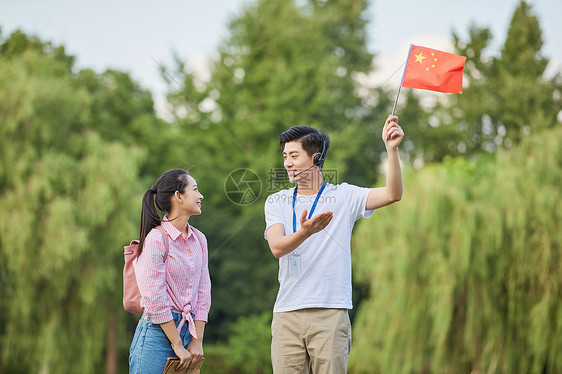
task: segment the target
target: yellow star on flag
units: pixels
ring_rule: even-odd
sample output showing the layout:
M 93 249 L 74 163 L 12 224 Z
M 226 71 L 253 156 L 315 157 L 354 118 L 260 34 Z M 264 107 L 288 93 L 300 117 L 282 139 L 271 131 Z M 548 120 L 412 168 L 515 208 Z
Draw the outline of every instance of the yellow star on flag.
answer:
M 420 62 L 420 64 L 423 62 L 421 61 L 427 57 L 423 56 L 421 50 L 419 54 L 420 55 L 415 55 L 416 58 L 415 62 Z

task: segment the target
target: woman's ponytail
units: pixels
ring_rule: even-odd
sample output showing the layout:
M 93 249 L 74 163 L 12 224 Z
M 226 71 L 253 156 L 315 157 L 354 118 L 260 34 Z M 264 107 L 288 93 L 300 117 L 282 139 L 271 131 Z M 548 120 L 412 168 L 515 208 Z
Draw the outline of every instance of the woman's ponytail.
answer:
M 138 256 L 142 253 L 144 242 L 149 232 L 154 228 L 161 224 L 161 219 L 156 209 L 154 199 L 154 195 L 158 192 L 154 186 L 145 192 L 142 201 L 141 222 L 140 226 L 139 243 Z

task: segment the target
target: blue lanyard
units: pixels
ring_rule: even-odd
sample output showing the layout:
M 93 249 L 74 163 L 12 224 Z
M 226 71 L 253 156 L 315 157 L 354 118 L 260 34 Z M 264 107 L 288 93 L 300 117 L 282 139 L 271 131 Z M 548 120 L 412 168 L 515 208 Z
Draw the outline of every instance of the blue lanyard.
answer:
M 326 185 L 326 182 L 324 182 L 317 195 L 310 211 L 308 215 L 309 220 L 312 216 L 317 204 L 320 197 Z M 293 233 L 297 232 L 296 231 L 296 222 L 295 203 L 297 195 L 297 190 L 298 186 L 296 186 L 294 190 L 292 205 L 293 213 Z

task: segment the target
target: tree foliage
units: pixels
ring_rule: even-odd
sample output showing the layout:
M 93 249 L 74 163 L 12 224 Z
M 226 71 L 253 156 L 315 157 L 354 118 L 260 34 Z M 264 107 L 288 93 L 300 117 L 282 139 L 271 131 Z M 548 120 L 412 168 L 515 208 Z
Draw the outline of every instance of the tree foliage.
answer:
M 137 150 L 120 143 L 104 141 L 93 128 L 90 108 L 97 100 L 77 84 L 72 69 L 72 58 L 64 55 L 63 50 L 16 32 L 0 45 L 0 134 L 4 145 L 0 149 L 0 212 L 0 255 L 2 262 L 0 281 L 2 285 L 1 304 L 2 338 L 0 344 L 3 365 L 10 373 L 27 372 L 31 369 L 43 372 L 72 372 L 71 366 L 78 365 L 86 373 L 99 371 L 104 365 L 104 354 L 108 346 L 108 330 L 120 328 L 115 313 L 122 291 L 114 285 L 120 284 L 121 256 L 115 245 L 131 234 L 131 189 L 127 187 L 136 183 L 141 154 Z
M 509 151 L 500 151 L 495 158 L 481 157 L 472 162 L 457 159 L 427 168 L 416 174 L 409 172 L 405 182 L 408 187 L 400 204 L 379 213 L 378 224 L 362 222 L 354 237 L 355 255 L 366 271 L 356 270 L 355 276 L 371 284 L 369 298 L 363 302 L 355 324 L 351 364 L 354 373 L 437 372 L 554 373 L 562 370 L 561 350 L 562 308 L 559 301 L 562 297 L 562 274 L 560 270 L 562 234 L 558 227 L 561 218 L 562 148 L 562 130 L 558 128 L 537 133 L 523 140 L 523 144 Z
M 493 37 L 489 28 L 472 25 L 468 31 L 468 40 L 463 40 L 457 33 L 453 33 L 454 52 L 468 57 L 464 71 L 463 95 L 450 95 L 437 104 L 426 109 L 427 114 L 421 113 L 422 122 L 407 134 L 412 144 L 405 150 L 413 158 L 417 157 L 426 161 L 440 161 L 447 156 L 473 156 L 483 152 L 494 152 L 498 149 L 518 144 L 523 137 L 546 128 L 553 128 L 560 123 L 562 103 L 562 76 L 558 73 L 551 77 L 546 76 L 545 71 L 549 60 L 541 52 L 543 44 L 542 33 L 537 17 L 533 13 L 532 8 L 526 1 L 520 1 L 512 17 L 504 44 L 498 55 L 491 55 L 488 48 Z M 406 111 L 418 111 L 419 103 L 414 100 L 413 105 L 405 104 Z
M 470 40 L 466 43 L 454 34 L 457 52 L 469 56 L 466 72 L 468 86 L 461 97 L 455 97 L 450 107 L 453 120 L 465 133 L 464 145 L 467 153 L 471 154 L 481 149 L 492 151 L 503 144 L 509 146 L 519 143 L 522 137 L 545 128 L 551 128 L 559 123 L 558 117 L 562 103 L 562 82 L 560 74 L 548 79 L 544 74 L 549 60 L 541 54 L 542 44 L 542 34 L 537 18 L 532 13 L 532 9 L 525 1 L 521 1 L 512 18 L 504 44 L 499 57 L 489 58 L 483 53 L 488 44 L 491 36 L 488 29 L 474 26 L 470 31 Z

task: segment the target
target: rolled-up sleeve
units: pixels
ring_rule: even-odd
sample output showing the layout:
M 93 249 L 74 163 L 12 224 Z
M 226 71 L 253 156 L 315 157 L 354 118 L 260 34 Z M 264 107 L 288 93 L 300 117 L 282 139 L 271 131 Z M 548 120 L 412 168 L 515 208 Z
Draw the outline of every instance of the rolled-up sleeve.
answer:
M 165 249 L 162 236 L 159 231 L 152 230 L 146 237 L 143 250 L 136 263 L 135 269 L 135 273 L 141 297 L 141 306 L 145 308 L 145 312 L 149 315 L 153 323 L 161 324 L 169 321 L 173 319 L 170 304 L 169 297 L 166 290 L 166 270 L 164 260 Z
M 208 249 L 206 237 L 200 232 L 198 232 L 197 236 L 200 242 L 202 249 L 202 262 L 201 277 L 197 293 L 198 294 L 196 307 L 193 310 L 194 316 L 194 320 L 197 320 L 207 322 L 211 304 L 211 282 L 208 265 Z

